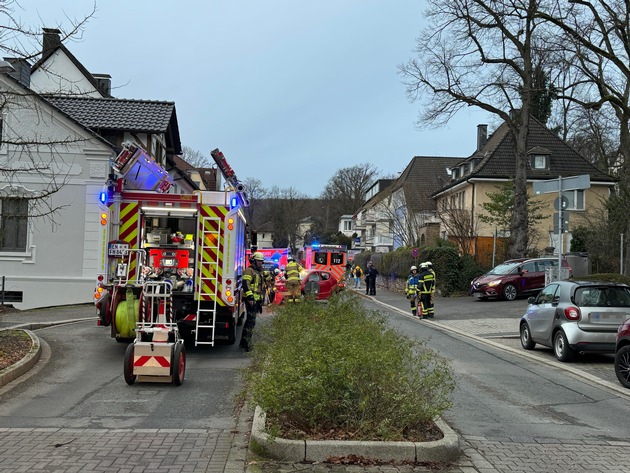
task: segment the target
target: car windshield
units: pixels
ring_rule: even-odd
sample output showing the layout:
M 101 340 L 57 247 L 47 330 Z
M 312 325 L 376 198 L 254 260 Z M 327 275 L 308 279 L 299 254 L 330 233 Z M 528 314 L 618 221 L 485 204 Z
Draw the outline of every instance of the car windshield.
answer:
M 497 266 L 491 270 L 486 274 L 491 275 L 505 275 L 511 273 L 515 268 L 519 266 L 520 262 L 506 262 Z
M 611 287 L 605 286 L 591 287 L 587 286 L 576 289 L 574 299 L 576 304 L 581 307 L 630 307 L 630 289 L 626 287 Z

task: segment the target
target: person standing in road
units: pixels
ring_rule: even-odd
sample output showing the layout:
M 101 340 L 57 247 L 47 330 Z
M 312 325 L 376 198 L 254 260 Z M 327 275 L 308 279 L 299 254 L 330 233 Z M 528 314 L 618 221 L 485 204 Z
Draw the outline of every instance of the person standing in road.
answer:
M 427 318 L 433 318 L 434 314 L 434 309 L 432 303 L 431 304 L 434 283 L 433 274 L 429 271 L 427 263 L 425 261 L 419 265 L 421 270 L 418 276 L 418 284 L 420 295 L 420 300 L 422 313 L 422 317 Z
M 360 289 L 361 287 L 361 278 L 363 274 L 363 272 L 359 265 L 356 265 L 353 271 L 354 279 L 355 279 L 355 283 L 354 287 Z
M 436 289 L 437 285 L 436 274 L 433 268 L 432 262 L 428 261 L 427 260 L 428 270 L 432 273 L 433 277 L 433 286 L 431 296 L 431 307 L 434 308 L 434 304 Z M 432 313 L 433 317 L 436 314 Z
M 367 262 L 366 277 L 366 295 L 376 295 L 376 278 L 378 274 L 378 270 L 376 269 L 371 261 Z
M 417 312 L 418 294 L 418 273 L 416 265 L 410 267 L 411 273 L 407 280 L 405 291 L 406 297 L 410 302 L 411 310 L 414 317 L 418 316 Z M 420 314 L 420 318 L 423 316 Z
M 259 252 L 255 252 L 250 259 L 250 266 L 244 270 L 242 280 L 242 289 L 246 307 L 246 319 L 243 326 L 242 336 L 239 345 L 244 351 L 249 352 L 251 349 L 251 342 L 257 314 L 262 312 L 262 306 L 264 297 L 265 285 L 263 270 L 264 255 Z
M 295 260 L 293 256 L 289 256 L 287 260 L 288 260 L 285 270 L 286 287 L 289 294 L 287 301 L 290 300 L 293 302 L 297 302 L 301 301 L 300 288 L 300 273 L 303 269 Z

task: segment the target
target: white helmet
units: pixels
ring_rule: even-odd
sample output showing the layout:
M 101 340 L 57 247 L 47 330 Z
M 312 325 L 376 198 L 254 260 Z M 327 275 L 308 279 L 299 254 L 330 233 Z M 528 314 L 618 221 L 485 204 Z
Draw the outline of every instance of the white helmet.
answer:
M 425 262 L 424 262 L 420 264 L 420 268 L 424 269 L 428 268 L 428 264 Z
M 432 267 L 433 266 L 431 262 L 429 261 L 428 261 L 425 263 L 429 266 L 427 267 Z
M 412 266 L 411 266 L 410 270 L 413 271 L 417 271 L 417 267 L 414 265 Z

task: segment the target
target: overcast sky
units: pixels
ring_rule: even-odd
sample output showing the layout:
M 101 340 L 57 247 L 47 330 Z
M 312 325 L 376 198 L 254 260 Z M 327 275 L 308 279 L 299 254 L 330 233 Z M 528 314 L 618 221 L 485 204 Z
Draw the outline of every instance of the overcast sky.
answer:
M 366 163 L 374 164 L 384 176 L 399 174 L 415 155 L 468 157 L 475 150 L 477 123 L 488 123 L 489 117 L 480 111 L 466 110 L 442 129 L 418 131 L 414 125 L 420 104 L 409 102 L 396 67 L 413 56 L 415 39 L 423 26 L 423 0 L 97 0 L 97 12 L 87 25 L 82 40 L 65 44 L 91 73 L 109 73 L 112 77 L 113 96 L 121 98 L 175 101 L 182 144 L 210 156 L 211 149 L 220 148 L 240 179 L 257 176 L 265 187 L 295 188 L 309 196 L 317 197 L 331 176 L 340 168 Z M 20 0 L 15 13 L 27 26 L 68 28 L 69 19 L 82 18 L 91 10 L 92 0 Z

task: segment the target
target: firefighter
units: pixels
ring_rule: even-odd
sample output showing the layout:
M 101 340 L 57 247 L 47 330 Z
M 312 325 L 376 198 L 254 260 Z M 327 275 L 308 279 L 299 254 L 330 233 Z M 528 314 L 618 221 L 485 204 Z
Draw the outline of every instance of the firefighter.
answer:
M 434 307 L 434 302 L 437 284 L 436 275 L 435 271 L 434 271 L 432 263 L 429 261 L 427 261 L 428 269 L 432 274 L 433 276 L 433 290 L 431 296 L 431 305 L 433 309 Z M 434 316 L 434 313 L 430 314 Z
M 414 264 L 410 269 L 411 273 L 407 280 L 405 291 L 406 297 L 410 302 L 411 310 L 414 317 L 418 316 L 417 312 L 418 292 L 418 281 L 419 283 L 417 267 Z M 420 318 L 423 316 L 420 314 Z
M 420 299 L 422 314 L 422 318 L 433 318 L 434 311 L 432 303 L 432 297 L 434 282 L 433 274 L 429 270 L 427 262 L 424 262 L 419 265 L 421 270 L 418 276 L 418 284 L 420 295 Z
M 290 256 L 287 259 L 287 263 L 285 270 L 286 287 L 289 294 L 287 300 L 292 300 L 293 302 L 297 302 L 301 300 L 300 295 L 300 272 L 304 270 L 301 265 L 295 261 L 294 257 Z
M 239 346 L 247 352 L 251 350 L 251 339 L 256 321 L 256 315 L 262 312 L 262 307 L 264 295 L 264 282 L 263 269 L 264 255 L 259 252 L 255 252 L 250 258 L 250 266 L 244 270 L 242 280 L 242 288 L 246 306 L 246 319 L 243 328 L 242 336 Z
M 275 300 L 276 290 L 276 283 L 278 279 L 280 274 L 280 269 L 276 268 L 270 272 L 267 289 L 268 293 L 268 298 L 269 304 L 273 304 Z

